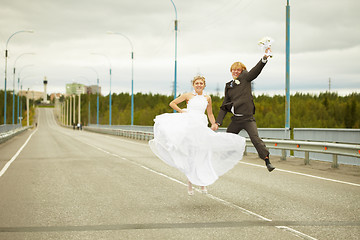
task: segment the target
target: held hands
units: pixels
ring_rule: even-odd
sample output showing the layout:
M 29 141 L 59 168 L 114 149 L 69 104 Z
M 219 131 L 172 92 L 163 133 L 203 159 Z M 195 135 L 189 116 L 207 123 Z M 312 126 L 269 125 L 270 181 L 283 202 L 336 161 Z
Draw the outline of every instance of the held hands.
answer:
M 214 123 L 211 125 L 211 129 L 214 131 L 218 130 L 219 127 L 218 124 Z

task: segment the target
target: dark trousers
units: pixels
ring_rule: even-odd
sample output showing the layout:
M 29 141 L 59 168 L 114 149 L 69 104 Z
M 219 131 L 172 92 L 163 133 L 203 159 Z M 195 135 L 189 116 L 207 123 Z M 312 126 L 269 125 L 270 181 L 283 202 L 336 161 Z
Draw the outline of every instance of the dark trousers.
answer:
M 230 133 L 238 134 L 243 129 L 247 132 L 249 136 L 251 141 L 256 149 L 258 153 L 260 158 L 263 159 L 269 155 L 269 152 L 264 143 L 259 137 L 256 123 L 255 118 L 252 116 L 244 116 L 240 117 L 236 116 L 233 116 L 230 124 L 227 129 L 227 132 Z

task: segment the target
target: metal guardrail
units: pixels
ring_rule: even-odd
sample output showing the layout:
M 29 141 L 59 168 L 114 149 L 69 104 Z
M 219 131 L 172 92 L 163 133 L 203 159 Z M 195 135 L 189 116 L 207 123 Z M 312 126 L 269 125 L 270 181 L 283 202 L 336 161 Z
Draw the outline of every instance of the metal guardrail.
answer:
M 338 167 L 338 155 L 355 157 L 360 158 L 360 145 L 356 144 L 348 144 L 325 142 L 299 141 L 300 140 L 287 140 L 267 139 L 263 139 L 263 140 L 268 148 L 277 149 L 281 149 L 283 153 L 281 159 L 286 160 L 285 151 L 286 150 L 302 151 L 305 152 L 304 164 L 306 165 L 310 163 L 309 153 L 312 152 L 330 154 L 332 154 L 333 158 L 332 165 L 333 169 Z
M 102 133 L 119 136 L 135 139 L 139 140 L 143 140 L 148 141 L 152 139 L 153 139 L 153 132 L 142 131 L 128 130 L 119 129 L 109 128 L 102 128 L 104 127 L 99 128 L 91 126 L 84 126 L 84 130 L 95 132 Z
M 332 165 L 333 168 L 338 168 L 338 155 L 349 156 L 360 158 L 360 144 L 348 144 L 325 142 L 318 142 L 304 141 L 294 140 L 272 139 L 263 139 L 269 149 L 278 149 L 282 150 L 282 154 L 281 159 L 286 161 L 286 150 L 302 151 L 305 152 L 304 164 L 306 165 L 310 163 L 309 152 L 315 152 L 319 153 L 332 154 L 333 158 Z M 128 130 L 109 128 L 103 128 L 105 127 L 98 128 L 94 126 L 88 126 L 83 128 L 85 130 L 95 132 L 108 134 L 130 138 L 139 140 L 143 140 L 148 141 L 153 139 L 153 132 L 142 131 Z M 253 145 L 249 138 L 246 138 L 246 147 L 253 147 Z
M 20 123 L 18 124 L 10 124 L 0 125 L 0 134 L 1 134 L 17 129 L 22 127 L 22 124 Z
M 6 132 L 1 132 L 0 135 L 0 143 L 2 143 L 19 134 L 28 129 L 32 127 L 33 126 L 26 126 L 24 127 L 19 127 L 13 128 L 10 130 Z

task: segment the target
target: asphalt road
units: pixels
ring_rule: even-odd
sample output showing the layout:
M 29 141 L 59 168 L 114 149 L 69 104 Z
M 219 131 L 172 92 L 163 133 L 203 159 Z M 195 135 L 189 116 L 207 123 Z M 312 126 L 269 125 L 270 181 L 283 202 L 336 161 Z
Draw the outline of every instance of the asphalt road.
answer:
M 276 156 L 271 159 L 277 169 L 270 173 L 264 168 L 263 163 L 256 155 L 248 155 L 234 168 L 209 187 L 209 194 L 206 195 L 196 191 L 194 196 L 187 196 L 186 179 L 178 170 L 168 166 L 154 156 L 145 141 L 140 141 L 60 127 L 56 123 L 51 109 L 40 109 L 37 129 L 29 130 L 0 145 L 0 239 L 12 240 L 23 239 L 97 239 L 278 239 L 360 239 L 360 168 L 340 166 L 338 170 L 330 169 L 330 163 L 315 163 L 305 167 L 302 160 L 293 158 L 282 162 Z

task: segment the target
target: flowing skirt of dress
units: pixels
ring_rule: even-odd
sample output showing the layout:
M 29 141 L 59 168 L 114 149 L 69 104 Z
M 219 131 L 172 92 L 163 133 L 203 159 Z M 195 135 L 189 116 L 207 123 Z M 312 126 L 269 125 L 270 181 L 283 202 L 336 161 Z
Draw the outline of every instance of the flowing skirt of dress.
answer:
M 244 138 L 236 134 L 221 132 L 215 132 L 207 126 L 208 123 L 206 115 L 202 113 L 166 113 L 161 115 L 156 116 L 154 127 L 154 139 L 149 141 L 150 148 L 162 161 L 178 169 L 185 174 L 190 182 L 196 185 L 203 186 L 207 186 L 213 184 L 219 177 L 227 172 L 235 166 L 242 158 L 246 142 Z

